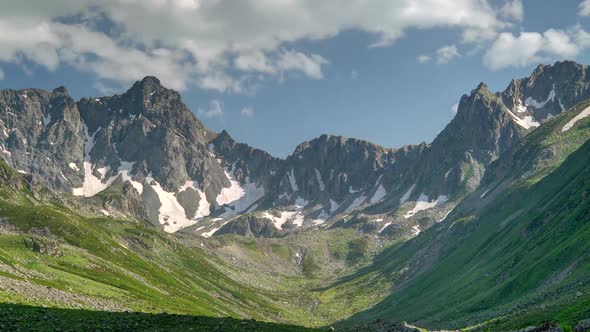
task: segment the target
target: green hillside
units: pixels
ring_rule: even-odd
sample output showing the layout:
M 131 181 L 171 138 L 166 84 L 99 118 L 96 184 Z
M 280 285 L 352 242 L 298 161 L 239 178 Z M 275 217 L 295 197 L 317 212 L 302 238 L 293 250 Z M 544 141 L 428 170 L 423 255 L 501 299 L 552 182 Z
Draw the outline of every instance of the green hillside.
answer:
M 409 241 L 384 242 L 376 236 L 351 228 L 313 229 L 279 238 L 257 239 L 228 235 L 207 239 L 186 233 L 167 234 L 144 222 L 101 216 L 88 216 L 77 209 L 79 202 L 70 197 L 56 197 L 29 184 L 26 178 L 0 161 L 0 326 L 5 329 L 42 330 L 48 322 L 64 330 L 92 330 L 98 325 L 113 330 L 198 330 L 304 331 L 336 324 L 339 329 L 380 319 L 409 322 L 427 328 L 505 330 L 554 321 L 569 327 L 590 314 L 590 119 L 581 120 L 570 130 L 562 132 L 562 127 L 589 104 L 582 104 L 542 125 L 490 166 L 481 188 L 468 197 L 444 220 Z
M 553 120 L 536 130 L 508 155 L 503 157 L 522 162 L 512 164 L 511 174 L 497 182 L 511 181 L 509 186 L 495 194 L 493 200 L 482 208 L 462 209 L 473 214 L 455 214 L 402 246 L 391 248 L 380 254 L 368 270 L 378 274 L 378 279 L 389 280 L 393 286 L 392 294 L 379 304 L 348 319 L 349 323 L 380 318 L 410 321 L 428 328 L 463 328 L 471 326 L 493 330 L 500 330 L 538 324 L 543 321 L 556 321 L 569 326 L 590 315 L 590 142 L 588 142 L 590 123 L 587 119 L 578 122 L 574 129 L 561 134 L 562 126 L 588 105 L 580 105 L 575 110 Z M 548 150 L 557 151 L 545 159 L 535 158 L 541 153 Z

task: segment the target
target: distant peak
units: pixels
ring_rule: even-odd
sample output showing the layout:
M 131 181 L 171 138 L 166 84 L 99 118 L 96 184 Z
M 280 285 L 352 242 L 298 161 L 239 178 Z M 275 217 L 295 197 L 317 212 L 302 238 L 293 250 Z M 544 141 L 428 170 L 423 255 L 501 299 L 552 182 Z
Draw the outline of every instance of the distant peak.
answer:
M 66 87 L 65 86 L 61 86 L 56 88 L 53 90 L 54 95 L 55 94 L 69 95 L 69 93 Z
M 586 66 L 570 60 L 565 60 L 563 61 L 558 61 L 551 65 L 547 65 L 539 64 L 532 73 L 530 77 L 535 77 L 539 76 L 545 72 L 551 72 L 551 73 L 567 71 L 576 71 Z
M 146 76 L 141 80 L 141 84 L 146 85 L 152 85 L 161 86 L 161 82 L 160 81 L 157 77 L 153 76 Z
M 220 138 L 230 138 L 231 140 L 231 137 L 229 133 L 224 129 L 223 129 L 221 133 L 219 135 Z
M 488 85 L 486 83 L 482 82 L 480 82 L 475 91 L 477 92 L 484 91 L 489 91 Z
M 140 81 L 136 81 L 133 86 L 128 90 L 131 91 L 141 91 L 149 93 L 160 89 L 163 88 L 160 81 L 157 77 L 151 76 L 146 76 Z
M 231 143 L 235 142 L 228 132 L 224 129 L 213 139 L 217 142 L 227 142 Z

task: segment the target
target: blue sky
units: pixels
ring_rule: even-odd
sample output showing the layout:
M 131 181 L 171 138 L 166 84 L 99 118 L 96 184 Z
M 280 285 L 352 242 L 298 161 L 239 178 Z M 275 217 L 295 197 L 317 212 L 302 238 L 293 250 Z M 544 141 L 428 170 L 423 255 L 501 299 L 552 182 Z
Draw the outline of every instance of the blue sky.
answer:
M 430 140 L 453 118 L 452 106 L 482 80 L 494 91 L 504 89 L 512 78 L 527 76 L 537 64 L 567 59 L 588 63 L 590 1 L 514 0 L 505 1 L 465 0 L 452 1 L 426 0 L 349 1 L 350 9 L 338 1 L 280 0 L 269 5 L 269 0 L 244 0 L 237 9 L 236 2 L 220 0 L 123 0 L 89 1 L 58 0 L 49 7 L 42 1 L 25 0 L 20 4 L 5 4 L 6 12 L 0 15 L 0 88 L 40 87 L 48 90 L 64 84 L 75 98 L 123 92 L 135 80 L 147 75 L 159 76 L 165 85 L 180 90 L 187 104 L 211 130 L 226 129 L 237 140 L 265 150 L 276 156 L 285 157 L 301 142 L 328 133 L 365 139 L 391 148 Z

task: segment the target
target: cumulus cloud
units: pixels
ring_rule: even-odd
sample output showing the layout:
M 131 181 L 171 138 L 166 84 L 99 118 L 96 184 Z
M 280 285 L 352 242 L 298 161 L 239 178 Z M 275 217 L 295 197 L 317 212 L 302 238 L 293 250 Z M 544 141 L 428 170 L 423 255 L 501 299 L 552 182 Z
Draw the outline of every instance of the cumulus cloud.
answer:
M 580 3 L 579 8 L 579 15 L 584 16 L 590 16 L 590 0 L 584 0 Z
M 330 38 L 345 30 L 356 29 L 375 35 L 373 46 L 388 46 L 404 35 L 405 31 L 412 28 L 427 29 L 442 27 L 457 28 L 464 31 L 496 31 L 505 26 L 499 13 L 485 0 L 428 0 L 422 1 L 398 0 L 373 0 L 369 6 L 365 1 L 352 2 L 343 7 L 339 0 L 316 1 L 232 0 L 53 0 L 21 0 L 4 4 L 0 16 L 0 61 L 15 63 L 25 66 L 29 63 L 40 65 L 51 71 L 64 65 L 95 74 L 98 80 L 110 80 L 125 83 L 139 79 L 146 75 L 156 75 L 168 86 L 181 90 L 195 86 L 220 91 L 245 92 L 253 81 L 286 77 L 285 73 L 294 72 L 313 79 L 324 78 L 323 68 L 330 62 L 321 55 L 294 49 L 285 49 L 285 45 L 305 39 L 314 40 Z
M 112 87 L 106 85 L 102 82 L 101 81 L 97 81 L 94 85 L 94 88 L 104 95 L 112 95 L 116 93 L 118 91 Z
M 436 57 L 437 63 L 441 64 L 445 64 L 449 62 L 455 58 L 460 56 L 460 54 L 456 45 L 448 45 L 440 48 L 436 50 Z
M 509 0 L 501 7 L 500 11 L 501 15 L 509 19 L 512 19 L 518 21 L 522 21 L 524 16 L 524 9 L 523 5 L 522 0 Z
M 508 32 L 501 33 L 491 46 L 486 52 L 483 59 L 485 65 L 494 70 L 509 67 L 521 67 L 534 63 L 557 59 L 571 59 L 576 57 L 582 50 L 590 45 L 590 37 L 581 27 L 576 27 L 568 30 L 547 29 L 544 33 L 532 32 L 523 32 L 516 36 Z
M 255 111 L 254 108 L 250 107 L 245 107 L 240 110 L 240 114 L 245 117 L 253 117 L 255 115 Z
M 424 64 L 422 63 L 426 63 L 430 61 L 431 60 L 431 56 L 427 55 L 419 55 L 417 58 L 417 60 L 418 62 Z
M 458 110 L 459 105 L 460 104 L 456 103 L 452 105 L 451 108 L 451 112 L 454 114 L 456 114 Z
M 221 103 L 219 100 L 211 100 L 210 104 L 208 109 L 199 109 L 198 112 L 199 115 L 205 118 L 215 118 L 215 117 L 219 118 L 223 116 L 224 114 Z

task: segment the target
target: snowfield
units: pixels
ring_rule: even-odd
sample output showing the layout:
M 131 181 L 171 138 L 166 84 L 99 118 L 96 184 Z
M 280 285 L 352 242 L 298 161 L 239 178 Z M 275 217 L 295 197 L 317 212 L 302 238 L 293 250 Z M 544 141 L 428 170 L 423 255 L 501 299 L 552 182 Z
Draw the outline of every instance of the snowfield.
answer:
M 590 107 L 585 108 L 585 109 L 572 119 L 565 125 L 564 126 L 561 131 L 562 133 L 567 131 L 573 127 L 576 123 L 584 118 L 588 117 L 590 114 Z
M 417 212 L 427 210 L 443 204 L 448 200 L 447 196 L 439 195 L 437 199 L 433 201 L 429 201 L 429 197 L 423 193 L 419 197 L 414 208 L 406 213 L 403 217 L 407 219 L 415 215 Z

